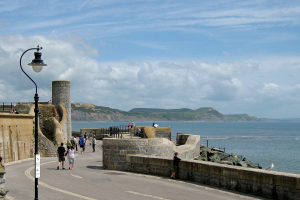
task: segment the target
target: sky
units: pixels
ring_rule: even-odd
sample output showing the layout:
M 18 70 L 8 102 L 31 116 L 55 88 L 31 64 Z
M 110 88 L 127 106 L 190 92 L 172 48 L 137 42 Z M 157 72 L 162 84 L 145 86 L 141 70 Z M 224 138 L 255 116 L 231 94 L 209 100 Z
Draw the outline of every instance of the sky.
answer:
M 42 58 L 47 65 L 40 73 L 36 73 L 27 65 L 34 57 L 34 51 L 29 51 L 22 57 L 22 68 L 37 83 L 39 100 L 45 102 L 51 99 L 52 91 L 52 81 L 61 80 L 71 81 L 71 102 L 88 103 L 128 111 L 133 108 L 158 108 L 167 109 L 212 107 L 223 114 L 247 114 L 261 118 L 300 118 L 300 39 L 300 1 L 256 0 L 235 1 L 231 0 L 200 1 L 196 0 L 73 0 L 59 1 L 55 0 L 37 1 L 30 0 L 24 1 L 13 0 L 9 1 L 0 1 L 0 103 L 21 102 L 34 102 L 35 86 L 20 69 L 20 57 L 26 49 L 42 46 Z

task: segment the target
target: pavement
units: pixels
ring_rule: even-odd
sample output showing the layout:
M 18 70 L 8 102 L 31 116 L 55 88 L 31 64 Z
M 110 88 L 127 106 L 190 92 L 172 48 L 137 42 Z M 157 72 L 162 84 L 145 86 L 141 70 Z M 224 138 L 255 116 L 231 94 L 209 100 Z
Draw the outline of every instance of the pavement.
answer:
M 69 199 L 76 200 L 80 200 L 84 199 L 89 200 L 125 200 L 129 199 L 146 200 L 191 200 L 195 199 L 208 200 L 242 200 L 264 199 L 256 197 L 234 192 L 206 186 L 191 182 L 184 181 L 168 177 L 164 177 L 118 171 L 106 170 L 102 168 L 102 151 L 101 147 L 102 141 L 97 141 L 96 152 L 92 152 L 92 147 L 88 144 L 84 153 L 76 152 L 75 157 L 75 163 L 73 171 L 68 169 L 68 161 L 65 162 L 65 170 L 56 170 L 58 160 L 56 157 L 44 158 L 41 159 L 41 176 L 39 179 L 38 199 L 43 200 L 48 200 L 52 199 L 59 200 L 64 200 Z M 8 190 L 7 199 L 14 200 L 31 200 L 35 198 L 34 167 L 34 161 L 32 158 L 5 164 L 6 172 L 6 189 Z

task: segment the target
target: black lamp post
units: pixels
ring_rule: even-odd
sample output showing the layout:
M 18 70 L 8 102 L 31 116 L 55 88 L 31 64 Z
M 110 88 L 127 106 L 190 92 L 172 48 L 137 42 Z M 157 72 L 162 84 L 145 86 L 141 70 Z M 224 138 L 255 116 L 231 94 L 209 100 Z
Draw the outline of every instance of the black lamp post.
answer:
M 37 48 L 31 48 L 27 50 L 21 55 L 20 60 L 20 67 L 24 74 L 34 83 L 36 88 L 36 92 L 34 97 L 35 103 L 35 110 L 34 108 L 35 114 L 35 198 L 33 199 L 38 200 L 38 179 L 40 176 L 40 157 L 38 151 L 38 115 L 39 111 L 38 106 L 38 101 L 39 99 L 37 91 L 37 86 L 35 82 L 26 74 L 22 67 L 21 62 L 23 56 L 27 51 L 32 50 L 37 50 L 35 53 L 34 51 L 35 59 L 33 59 L 31 63 L 27 64 L 30 65 L 31 65 L 34 71 L 38 73 L 39 72 L 42 70 L 43 66 L 46 66 L 41 59 L 41 52 L 38 51 L 42 49 L 42 47 L 37 46 Z

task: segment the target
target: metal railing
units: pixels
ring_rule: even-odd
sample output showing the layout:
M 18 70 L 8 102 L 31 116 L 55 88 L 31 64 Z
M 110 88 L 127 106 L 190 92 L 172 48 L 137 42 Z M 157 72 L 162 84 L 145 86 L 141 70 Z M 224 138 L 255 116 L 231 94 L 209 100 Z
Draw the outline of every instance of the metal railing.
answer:
M 16 102 L 1 102 L 0 105 L 0 112 L 3 113 L 12 113 L 10 112 L 14 109 L 12 108 L 18 103 Z

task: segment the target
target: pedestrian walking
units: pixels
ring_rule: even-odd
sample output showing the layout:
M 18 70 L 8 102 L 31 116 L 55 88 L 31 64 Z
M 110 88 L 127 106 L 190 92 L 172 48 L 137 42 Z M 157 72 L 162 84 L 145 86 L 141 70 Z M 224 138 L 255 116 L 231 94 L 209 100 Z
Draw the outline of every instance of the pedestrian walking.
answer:
M 76 137 L 74 136 L 73 140 L 76 151 L 78 151 L 78 147 L 77 146 L 78 142 Z
M 67 142 L 67 149 L 69 150 L 70 149 L 72 145 L 71 138 L 69 138 Z
M 173 164 L 173 168 L 174 170 L 172 176 L 171 174 L 171 178 L 175 179 L 176 177 L 176 173 L 180 172 L 179 171 L 179 161 L 184 159 L 177 158 L 179 157 L 178 156 L 178 152 L 176 152 L 174 153 Z
M 66 169 L 64 167 L 65 155 L 66 149 L 65 151 L 64 143 L 61 143 L 61 144 L 60 148 L 59 146 L 57 151 L 58 161 L 57 170 L 59 170 L 60 163 L 62 163 L 62 169 Z
M 95 152 L 95 148 L 96 142 L 95 134 L 92 139 L 92 142 L 93 152 Z
M 67 156 L 68 154 L 69 164 L 69 170 L 72 170 L 75 163 L 75 151 L 73 146 L 71 146 L 71 147 L 68 151 Z
M 80 149 L 81 147 L 81 153 L 83 153 L 85 149 L 85 140 L 83 136 L 82 135 L 79 139 Z

